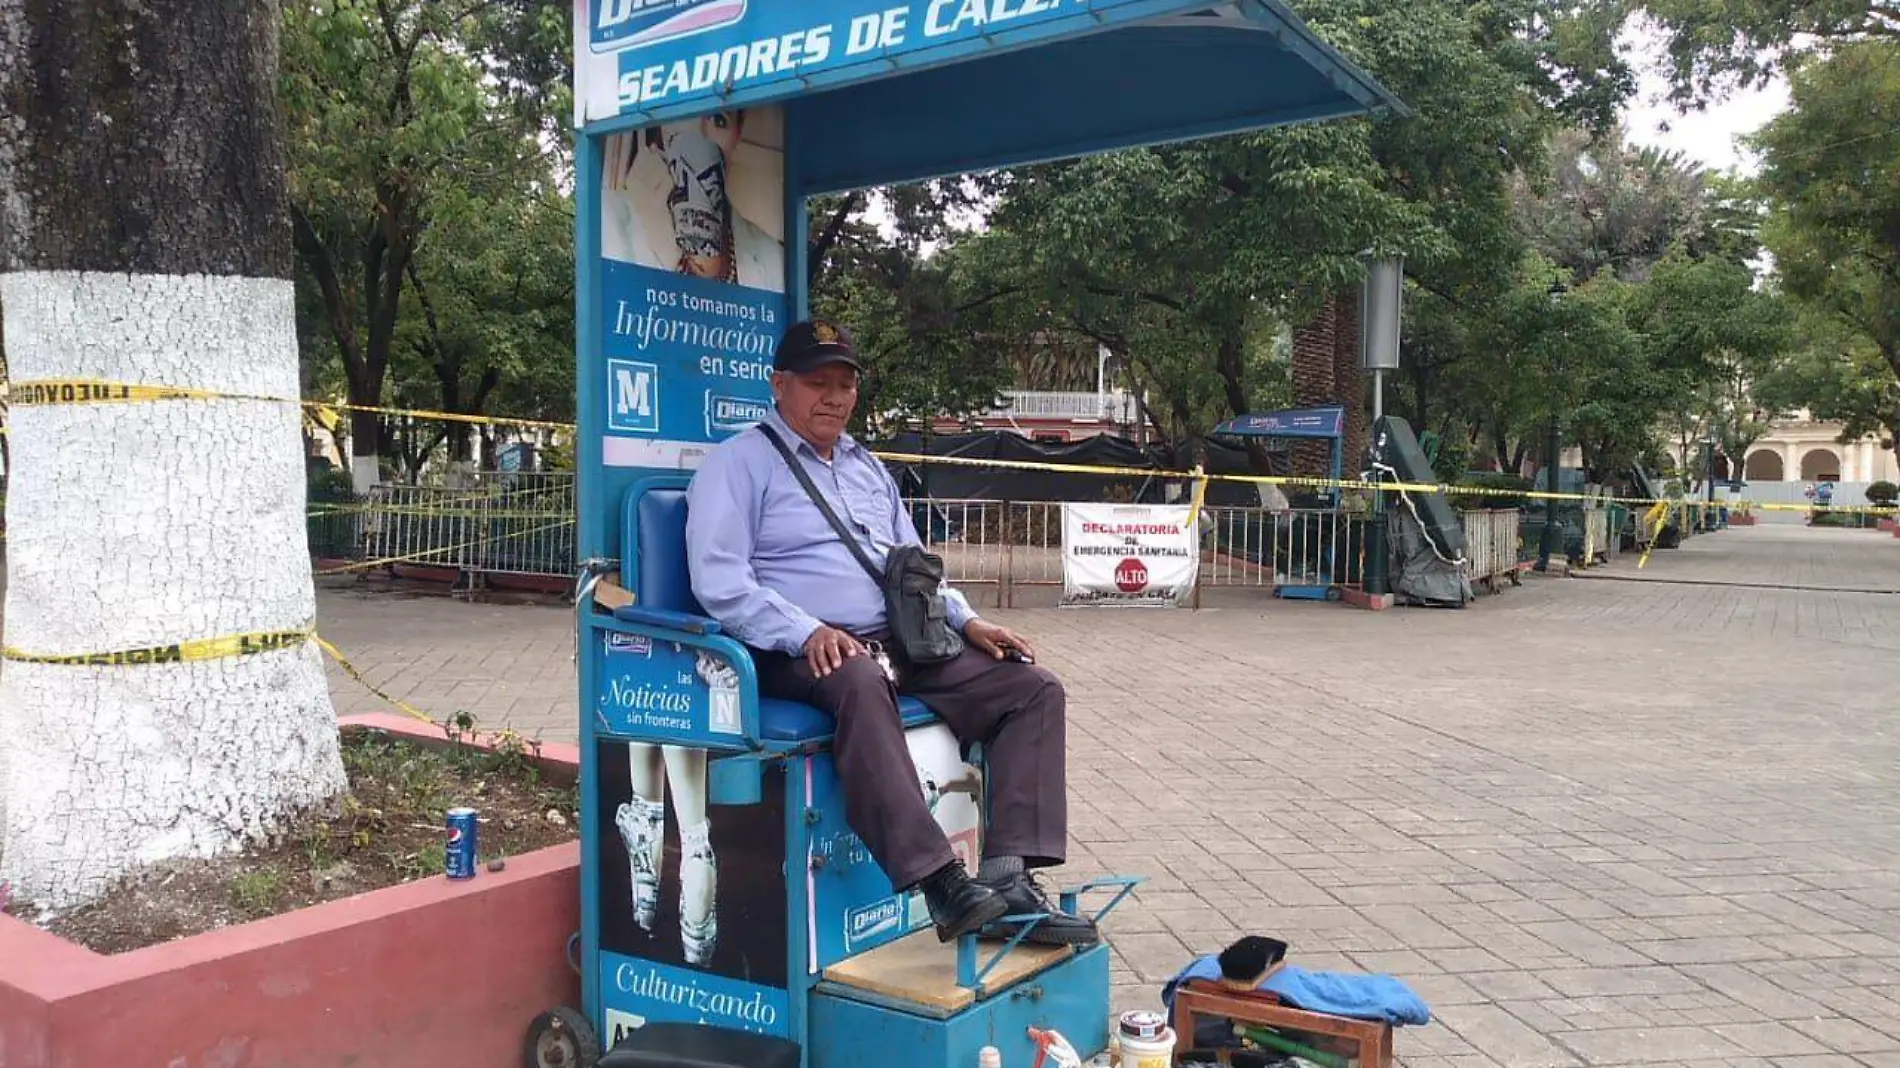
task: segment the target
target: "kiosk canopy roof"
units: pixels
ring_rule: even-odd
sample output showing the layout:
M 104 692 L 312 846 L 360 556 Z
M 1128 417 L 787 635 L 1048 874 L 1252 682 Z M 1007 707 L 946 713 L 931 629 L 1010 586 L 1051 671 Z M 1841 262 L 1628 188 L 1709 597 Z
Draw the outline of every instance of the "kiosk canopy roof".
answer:
M 1340 439 L 1344 431 L 1344 407 L 1334 405 L 1303 409 L 1291 409 L 1242 415 L 1222 423 L 1213 430 L 1212 434 L 1251 437 L 1312 438 Z
M 776 102 L 785 106 L 790 194 L 808 195 L 1393 109 L 1404 110 L 1398 99 L 1312 34 L 1278 0 L 1242 0 L 1210 7 L 1206 0 L 576 0 L 577 122 L 595 133 Z

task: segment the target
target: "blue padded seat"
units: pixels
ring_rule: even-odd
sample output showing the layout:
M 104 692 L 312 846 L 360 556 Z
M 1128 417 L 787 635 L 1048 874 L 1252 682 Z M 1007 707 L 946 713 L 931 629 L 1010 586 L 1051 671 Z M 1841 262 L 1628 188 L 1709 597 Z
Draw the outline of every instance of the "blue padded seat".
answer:
M 686 549 L 686 495 L 683 488 L 649 488 L 643 493 L 638 485 L 631 490 L 622 520 L 627 533 L 622 555 L 623 581 L 640 606 L 701 616 L 707 615 L 692 593 Z M 765 740 L 783 743 L 818 742 L 836 733 L 835 717 L 810 705 L 791 701 L 762 698 L 759 703 L 760 733 Z M 936 716 L 916 698 L 899 697 L 899 711 L 907 728 L 933 722 Z

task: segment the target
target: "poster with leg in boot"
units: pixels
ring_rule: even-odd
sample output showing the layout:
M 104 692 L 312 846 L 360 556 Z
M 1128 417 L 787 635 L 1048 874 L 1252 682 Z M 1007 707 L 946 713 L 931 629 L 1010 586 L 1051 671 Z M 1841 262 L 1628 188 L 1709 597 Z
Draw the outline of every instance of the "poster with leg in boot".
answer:
M 611 1047 L 615 1032 L 656 1020 L 701 1023 L 780 1035 L 788 1030 L 786 981 L 787 910 L 783 767 L 768 768 L 760 803 L 732 806 L 707 804 L 707 751 L 698 748 L 602 740 L 597 749 L 600 869 L 598 875 L 604 1028 Z

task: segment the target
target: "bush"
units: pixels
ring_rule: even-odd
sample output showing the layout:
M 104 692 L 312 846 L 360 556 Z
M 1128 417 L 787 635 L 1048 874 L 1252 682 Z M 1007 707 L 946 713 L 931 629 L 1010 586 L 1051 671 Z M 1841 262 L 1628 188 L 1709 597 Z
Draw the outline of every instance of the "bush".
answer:
M 1900 499 L 1900 485 L 1888 480 L 1879 480 L 1869 484 L 1865 491 L 1865 495 L 1871 504 L 1881 507 L 1893 507 L 1897 499 Z
M 1853 529 L 1875 529 L 1878 525 L 1878 516 L 1863 512 L 1835 511 L 1816 511 L 1809 522 L 1811 526 Z
M 1503 472 L 1474 472 L 1466 475 L 1450 493 L 1450 505 L 1458 511 L 1517 509 L 1524 508 L 1528 500 L 1523 494 L 1533 488 L 1533 480 Z M 1491 493 L 1460 493 L 1459 488 L 1499 491 Z
M 352 476 L 350 472 L 324 464 L 311 470 L 307 480 L 307 497 L 310 502 L 352 502 L 355 498 Z

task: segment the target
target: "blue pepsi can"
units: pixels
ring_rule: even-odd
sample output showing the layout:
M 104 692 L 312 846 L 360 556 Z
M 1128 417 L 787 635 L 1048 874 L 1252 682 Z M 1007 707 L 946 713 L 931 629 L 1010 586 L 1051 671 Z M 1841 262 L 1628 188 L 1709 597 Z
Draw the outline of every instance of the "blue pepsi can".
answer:
M 478 814 L 475 808 L 461 807 L 448 810 L 446 814 L 447 840 L 445 851 L 445 874 L 450 879 L 469 879 L 476 874 L 478 843 Z

